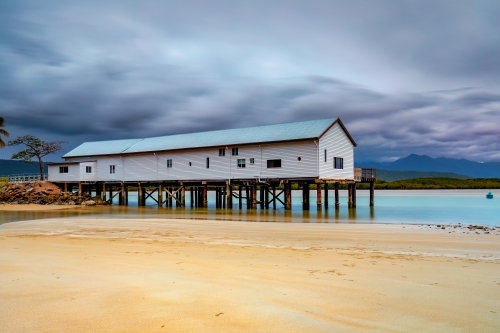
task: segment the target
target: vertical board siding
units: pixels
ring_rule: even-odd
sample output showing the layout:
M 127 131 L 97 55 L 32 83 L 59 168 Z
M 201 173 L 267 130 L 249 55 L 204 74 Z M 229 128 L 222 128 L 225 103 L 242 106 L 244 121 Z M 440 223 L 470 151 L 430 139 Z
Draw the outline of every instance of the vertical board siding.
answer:
M 336 124 L 319 139 L 319 177 L 327 179 L 354 179 L 354 146 L 343 130 L 340 125 Z M 339 157 L 343 158 L 343 169 L 334 169 L 334 157 Z M 324 161 L 324 150 L 327 149 L 327 162 Z
M 48 180 L 51 182 L 65 182 L 78 181 L 80 178 L 80 168 L 79 164 L 69 164 L 67 165 L 62 164 L 58 165 L 48 165 Z M 68 173 L 59 173 L 59 167 L 68 165 Z

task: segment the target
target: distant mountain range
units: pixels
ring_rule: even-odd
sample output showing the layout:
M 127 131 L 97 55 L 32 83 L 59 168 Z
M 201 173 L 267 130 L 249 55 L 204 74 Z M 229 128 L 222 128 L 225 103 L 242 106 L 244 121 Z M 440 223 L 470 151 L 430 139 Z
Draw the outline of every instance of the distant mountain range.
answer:
M 355 163 L 357 167 L 383 169 L 381 170 L 400 171 L 433 172 L 458 174 L 460 176 L 466 176 L 474 178 L 500 178 L 500 162 L 487 162 L 481 163 L 463 159 L 456 159 L 440 157 L 438 158 L 432 158 L 426 155 L 420 155 L 412 154 L 404 158 L 399 159 L 393 162 L 380 163 L 374 162 L 363 162 Z
M 465 179 L 469 179 L 474 178 L 467 176 L 454 173 L 444 172 L 430 172 L 412 171 L 408 171 L 386 170 L 377 168 L 376 173 L 377 179 L 386 181 L 390 182 L 394 181 L 421 178 L 446 178 Z
M 3 176 L 17 175 L 26 174 L 39 174 L 39 166 L 38 162 L 34 162 L 28 163 L 22 161 L 12 160 L 6 160 L 0 159 L 0 177 Z M 45 174 L 49 171 L 46 163 L 45 162 Z

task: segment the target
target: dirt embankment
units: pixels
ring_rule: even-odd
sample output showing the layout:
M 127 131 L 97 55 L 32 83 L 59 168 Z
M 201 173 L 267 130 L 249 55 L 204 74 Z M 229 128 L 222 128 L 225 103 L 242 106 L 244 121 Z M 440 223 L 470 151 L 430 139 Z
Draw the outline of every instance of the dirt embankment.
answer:
M 0 203 L 14 204 L 29 204 L 52 205 L 103 205 L 108 204 L 97 197 L 90 198 L 92 197 L 90 195 L 86 194 L 80 196 L 71 192 L 64 192 L 57 186 L 49 182 L 31 182 L 27 183 L 12 183 L 0 190 Z

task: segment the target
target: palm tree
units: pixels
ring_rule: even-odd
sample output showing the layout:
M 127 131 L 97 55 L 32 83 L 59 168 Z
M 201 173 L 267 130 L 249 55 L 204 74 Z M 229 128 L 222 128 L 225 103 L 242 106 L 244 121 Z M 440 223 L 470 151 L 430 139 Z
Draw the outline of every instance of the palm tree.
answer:
M 4 135 L 2 136 L 8 137 L 9 135 L 9 133 L 5 130 L 1 128 L 4 127 L 4 118 L 2 117 L 0 117 L 0 148 L 2 148 L 6 146 L 5 142 L 3 141 L 1 136 Z

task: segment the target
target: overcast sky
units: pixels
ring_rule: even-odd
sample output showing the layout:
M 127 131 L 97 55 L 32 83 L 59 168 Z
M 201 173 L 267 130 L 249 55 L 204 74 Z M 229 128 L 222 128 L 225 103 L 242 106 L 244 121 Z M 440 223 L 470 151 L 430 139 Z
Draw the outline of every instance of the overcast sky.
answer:
M 340 117 L 358 144 L 355 152 L 357 160 L 390 161 L 412 153 L 487 161 L 500 161 L 500 1 L 421 0 L 395 1 L 274 0 L 230 1 L 191 0 L 167 1 L 111 1 L 73 0 L 43 1 L 1 0 L 0 5 L 0 110 L 12 139 L 25 134 L 35 135 L 45 140 L 65 140 L 67 152 L 85 141 L 143 137 L 333 117 Z M 8 159 L 16 149 L 0 149 L 0 158 Z M 46 159 L 57 160 L 59 155 Z

